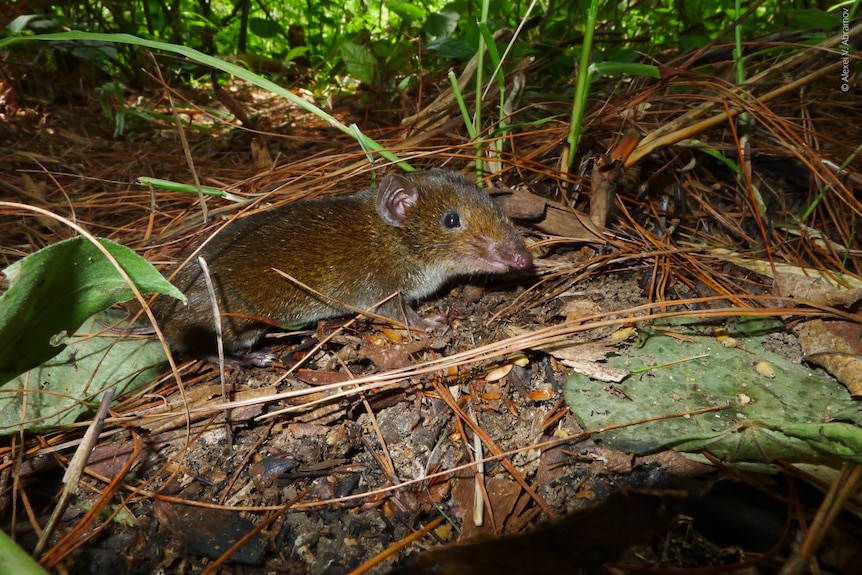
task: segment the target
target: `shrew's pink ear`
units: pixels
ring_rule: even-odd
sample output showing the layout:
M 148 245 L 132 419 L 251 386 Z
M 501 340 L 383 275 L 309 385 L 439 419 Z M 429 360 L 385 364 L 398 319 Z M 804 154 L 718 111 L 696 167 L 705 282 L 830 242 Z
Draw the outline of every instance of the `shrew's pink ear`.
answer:
M 409 211 L 418 201 L 419 192 L 414 183 L 402 175 L 390 174 L 381 180 L 378 191 L 376 209 L 380 217 L 388 224 L 395 227 L 401 227 Z

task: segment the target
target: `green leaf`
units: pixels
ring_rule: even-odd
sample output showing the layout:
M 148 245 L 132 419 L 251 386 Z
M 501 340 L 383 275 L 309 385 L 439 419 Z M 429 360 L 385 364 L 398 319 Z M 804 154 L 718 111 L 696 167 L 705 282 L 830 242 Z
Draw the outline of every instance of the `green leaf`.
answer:
M 252 33 L 261 38 L 272 38 L 277 36 L 284 35 L 284 29 L 278 22 L 268 19 L 257 17 L 251 17 L 249 20 L 249 28 Z
M 57 23 L 40 15 L 33 14 L 18 16 L 6 26 L 6 32 L 10 34 L 19 34 L 27 29 L 34 30 L 40 30 L 53 29 L 57 28 Z
M 566 399 L 581 427 L 592 429 L 711 407 L 726 407 L 706 413 L 649 422 L 604 432 L 600 437 L 609 448 L 643 454 L 671 448 L 687 452 L 709 451 L 726 463 L 747 462 L 769 463 L 779 459 L 836 466 L 848 460 L 862 463 L 862 406 L 854 402 L 845 388 L 823 372 L 793 363 L 768 349 L 771 337 L 762 331 L 766 324 L 755 320 L 739 331 L 740 347 L 727 349 L 713 337 L 698 335 L 698 326 L 692 322 L 666 326 L 665 331 L 685 335 L 685 340 L 649 330 L 642 348 L 631 351 L 631 357 L 616 357 L 608 360 L 608 365 L 636 372 L 615 387 L 617 393 L 611 393 L 605 384 L 574 373 L 570 375 L 566 389 Z M 758 361 L 768 361 L 776 375 L 773 379 L 758 374 L 753 365 Z M 742 339 L 745 333 L 758 334 Z
M 493 33 L 486 23 L 480 23 L 478 27 L 486 46 L 492 67 L 497 72 L 496 77 L 497 80 L 502 92 L 505 93 L 505 76 L 502 68 L 500 65 L 500 56 L 493 37 Z
M 737 176 L 744 177 L 743 173 L 738 164 L 733 159 L 729 158 L 723 153 L 703 141 L 692 139 L 687 139 L 677 143 L 678 146 L 683 147 L 689 147 L 698 149 L 704 153 L 719 161 L 735 173 Z
M 10 538 L 4 531 L 0 530 L 0 575 L 48 575 L 48 572 L 43 569 L 36 561 Z
M 115 304 L 135 297 L 130 288 L 103 254 L 89 241 L 82 237 L 76 237 L 47 247 L 9 266 L 4 272 L 11 286 L 0 298 L 0 378 L 0 385 L 20 374 L 41 364 L 64 350 L 64 344 L 55 345 L 54 340 L 79 328 L 86 318 Z M 185 300 L 184 296 L 166 280 L 145 260 L 126 247 L 101 238 L 100 243 L 114 256 L 143 294 L 162 293 Z
M 424 31 L 429 38 L 435 38 L 439 39 L 448 37 L 456 30 L 460 16 L 457 12 L 441 12 L 429 14 L 427 19 L 423 27 Z
M 153 383 L 159 376 L 166 358 L 161 344 L 153 338 L 134 338 L 104 329 L 95 316 L 85 322 L 80 329 L 82 334 L 106 332 L 101 336 L 85 337 L 58 337 L 63 352 L 36 368 L 0 386 L 0 435 L 28 431 L 40 431 L 75 422 L 82 416 L 95 412 L 104 391 L 116 385 L 116 395 Z M 101 319 L 109 326 L 113 321 L 106 317 Z
M 661 77 L 659 67 L 645 64 L 632 63 L 610 62 L 600 62 L 590 66 L 591 72 L 595 72 L 601 74 L 623 74 L 649 76 L 657 79 Z
M 369 84 L 373 84 L 375 71 L 377 62 L 373 54 L 364 47 L 348 40 L 341 43 L 340 49 L 342 58 L 349 73 L 360 80 Z
M 446 59 L 467 58 L 475 54 L 476 50 L 465 41 L 459 39 L 444 37 L 446 38 L 440 38 L 429 43 L 426 48 L 437 51 L 440 57 Z
M 400 18 L 406 22 L 411 22 L 425 18 L 426 12 L 423 7 L 408 2 L 394 1 L 390 1 L 386 3 L 388 9 L 397 14 Z
M 292 48 L 291 48 L 287 54 L 284 58 L 284 62 L 289 62 L 293 60 L 302 56 L 308 52 L 308 48 L 305 46 L 297 46 Z
M 818 28 L 826 32 L 830 32 L 841 24 L 841 18 L 836 14 L 829 14 L 821 10 L 813 9 L 798 9 L 789 11 L 789 19 L 793 26 L 799 29 L 803 29 Z

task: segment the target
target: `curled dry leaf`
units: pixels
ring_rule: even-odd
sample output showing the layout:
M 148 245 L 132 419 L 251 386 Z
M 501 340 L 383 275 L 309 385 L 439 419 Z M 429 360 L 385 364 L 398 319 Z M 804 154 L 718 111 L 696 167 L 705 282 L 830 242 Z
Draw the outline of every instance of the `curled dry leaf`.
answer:
M 812 319 L 796 325 L 795 330 L 804 352 L 809 360 L 824 368 L 846 386 L 854 397 L 862 396 L 862 324 L 838 319 L 827 321 L 820 319 Z M 801 277 L 794 274 L 778 274 L 776 284 L 781 290 L 781 295 L 789 295 L 823 305 L 847 307 L 854 307 L 862 298 L 862 286 L 850 290 L 842 289 L 831 282 L 819 277 Z
M 562 363 L 573 370 L 573 371 L 599 381 L 608 382 L 620 382 L 627 377 L 630 373 L 629 371 L 609 366 L 608 365 L 595 362 L 567 360 L 561 360 Z
M 628 375 L 628 371 L 607 366 L 604 362 L 609 353 L 615 352 L 616 347 L 613 342 L 589 342 L 583 343 L 564 340 L 547 344 L 536 346 L 533 349 L 547 353 L 557 359 L 564 365 L 572 369 L 576 372 L 601 381 L 612 382 L 619 382 Z M 519 335 L 528 331 L 511 326 L 508 331 L 513 335 Z
M 530 221 L 534 227 L 548 234 L 569 238 L 584 242 L 605 242 L 604 229 L 594 224 L 587 215 L 558 203 L 540 197 L 525 190 L 513 190 L 510 196 L 502 198 L 503 208 L 511 218 Z
M 823 367 L 844 385 L 854 397 L 862 397 L 862 339 L 862 326 L 842 321 L 827 322 L 816 318 L 798 325 L 793 329 L 798 336 L 807 360 Z
M 601 308 L 593 301 L 586 299 L 567 301 L 562 307 L 558 313 L 562 316 L 571 321 L 578 320 L 585 317 L 597 315 L 602 312 Z

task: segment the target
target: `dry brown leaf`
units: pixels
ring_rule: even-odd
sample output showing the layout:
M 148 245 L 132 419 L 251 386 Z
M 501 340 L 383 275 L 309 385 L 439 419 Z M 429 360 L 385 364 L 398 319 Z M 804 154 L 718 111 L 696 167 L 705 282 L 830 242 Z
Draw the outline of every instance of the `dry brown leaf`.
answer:
M 812 276 L 795 273 L 780 273 L 775 273 L 773 290 L 776 294 L 785 297 L 791 297 L 819 304 L 830 306 L 850 306 L 862 299 L 862 286 L 854 289 L 845 289 L 838 287 L 835 281 L 830 278 L 822 276 Z M 855 279 L 848 276 L 848 280 Z
M 611 367 L 603 363 L 573 360 L 561 360 L 562 363 L 576 372 L 599 381 L 610 382 L 619 382 L 626 378 L 630 373 L 629 371 Z
M 799 339 L 807 359 L 824 368 L 846 387 L 854 397 L 862 397 L 862 353 L 859 348 L 862 326 L 843 321 L 826 322 L 820 319 L 813 319 L 797 325 L 794 329 Z
M 826 370 L 847 387 L 853 397 L 862 397 L 862 343 L 860 339 L 862 328 L 858 323 L 842 320 L 825 321 L 820 319 L 812 319 L 799 324 L 794 328 L 804 352 L 808 359 Z M 792 297 L 823 305 L 849 308 L 857 304 L 862 298 L 862 287 L 847 289 L 838 286 L 835 281 L 821 273 L 817 275 L 781 272 L 775 274 L 774 290 L 781 296 Z M 854 284 L 854 278 L 846 277 L 850 286 Z
M 558 314 L 570 321 L 575 321 L 587 317 L 600 314 L 603 310 L 594 302 L 587 299 L 581 299 L 577 300 L 572 300 L 565 303 L 560 310 Z
M 608 354 L 616 350 L 616 345 L 608 341 L 583 343 L 564 340 L 543 345 L 535 346 L 531 349 L 545 352 L 558 360 L 564 365 L 577 372 L 600 381 L 619 382 L 627 376 L 629 372 L 608 366 L 603 363 Z M 529 331 L 510 325 L 507 331 L 512 335 L 521 335 Z
M 604 243 L 606 239 L 603 228 L 593 224 L 585 214 L 533 194 L 525 190 L 513 190 L 511 194 L 502 198 L 503 209 L 511 218 L 530 221 L 533 226 L 546 233 L 585 242 L 599 242 Z

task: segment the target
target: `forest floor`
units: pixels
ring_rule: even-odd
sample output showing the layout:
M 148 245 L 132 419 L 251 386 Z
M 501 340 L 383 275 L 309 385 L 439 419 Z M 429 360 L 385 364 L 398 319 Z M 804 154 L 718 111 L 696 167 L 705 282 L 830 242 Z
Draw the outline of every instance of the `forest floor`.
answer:
M 250 401 L 224 416 L 218 365 L 179 356 L 183 391 L 168 370 L 158 384 L 118 403 L 53 543 L 79 526 L 94 502 L 110 490 L 112 519 L 95 521 L 77 536 L 82 545 L 61 555 L 57 568 L 73 574 L 202 573 L 248 533 L 251 538 L 229 557 L 222 573 L 347 573 L 402 541 L 406 543 L 371 569 L 371 573 L 598 573 L 661 572 L 676 568 L 715 568 L 708 572 L 772 573 L 793 558 L 802 535 L 793 515 L 812 517 L 822 495 L 797 473 L 750 471 L 664 449 L 643 456 L 607 446 L 600 429 L 584 429 L 591 409 L 571 402 L 589 402 L 594 391 L 573 392 L 569 372 L 579 356 L 603 372 L 605 356 L 632 357 L 647 309 L 659 280 L 676 305 L 651 311 L 685 310 L 715 331 L 736 319 L 708 313 L 739 304 L 707 279 L 656 271 L 657 256 L 639 259 L 639 251 L 663 249 L 635 242 L 626 215 L 614 210 L 606 227 L 615 241 L 561 237 L 515 219 L 537 262 L 533 272 L 458 282 L 418 306 L 421 316 L 445 315 L 447 330 L 415 334 L 363 318 L 354 323 L 326 322 L 297 333 L 274 332 L 263 345 L 279 359 L 274 366 L 226 370 L 230 399 Z M 191 183 L 189 166 L 163 93 L 127 94 L 135 108 L 165 113 L 161 120 L 128 115 L 124 134 L 115 135 L 97 100 L 78 95 L 37 106 L 35 119 L 21 114 L 0 126 L 4 197 L 52 208 L 94 232 L 130 247 L 163 270 L 237 211 L 227 200 L 210 199 L 211 221 L 203 224 L 197 197 L 134 184 L 141 175 Z M 319 120 L 239 83 L 232 96 L 259 117 L 261 138 L 202 111 L 182 113 L 199 128 L 188 130 L 189 150 L 202 184 L 274 205 L 319 194 L 356 192 L 370 185 L 369 168 L 356 142 Z M 55 430 L 23 459 L 18 476 L 34 520 L 43 526 L 56 496 L 79 429 Z M 553 134 L 540 130 L 518 134 L 519 153 L 530 144 L 545 156 L 506 170 L 492 186 L 525 189 L 552 202 L 570 193 L 552 160 L 561 153 L 566 127 L 561 123 Z M 335 116 L 385 143 L 411 138 L 398 123 L 404 111 L 387 111 L 358 97 L 334 103 Z M 409 155 L 415 167 L 446 167 L 471 174 L 470 146 L 443 128 L 417 142 Z M 6 263 L 73 233 L 53 222 L 21 216 L 0 231 Z M 859 553 L 860 523 L 846 515 L 818 555 L 825 572 L 849 573 Z M 708 260 L 712 271 L 746 285 L 746 295 L 770 296 L 770 282 L 740 266 Z M 582 347 L 576 358 L 519 337 L 566 325 L 577 326 L 555 343 Z M 771 336 L 773 348 L 801 371 L 809 370 L 794 332 Z M 21 545 L 31 550 L 39 536 L 19 509 L 15 531 Z M 619 188 L 628 210 L 638 206 L 652 219 L 638 188 Z M 218 106 L 201 91 L 184 94 L 196 106 Z M 4 529 L 13 510 L 8 488 L 3 493 Z M 622 387 L 607 380 L 602 393 L 626 397 Z M 404 540 L 440 517 L 443 521 L 410 543 Z M 359 391 L 350 380 L 359 378 L 379 385 Z M 158 420 L 139 415 L 169 405 Z M 585 197 L 569 195 L 567 204 L 584 207 Z M 3 487 L 12 485 L 8 467 L 4 468 Z M 716 203 L 711 209 L 729 214 L 733 209 Z

